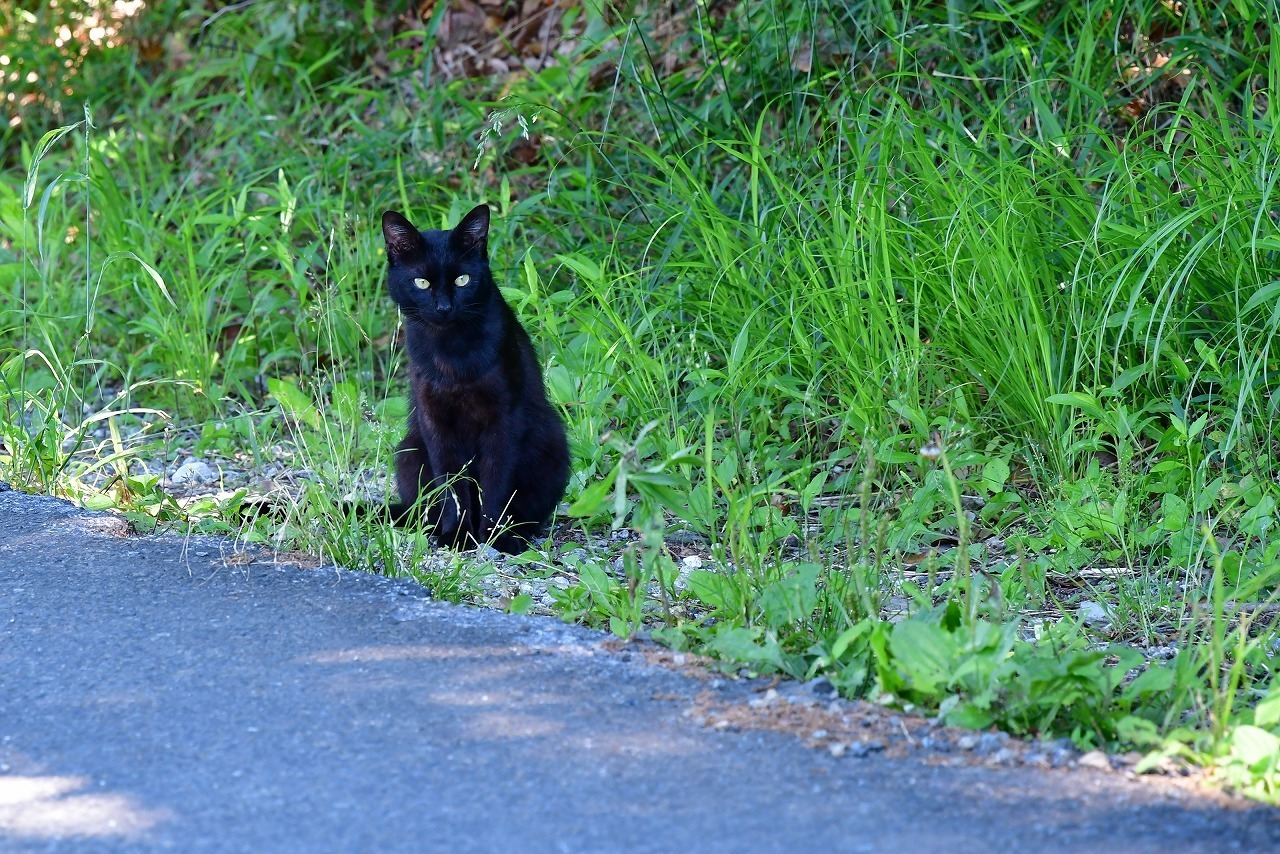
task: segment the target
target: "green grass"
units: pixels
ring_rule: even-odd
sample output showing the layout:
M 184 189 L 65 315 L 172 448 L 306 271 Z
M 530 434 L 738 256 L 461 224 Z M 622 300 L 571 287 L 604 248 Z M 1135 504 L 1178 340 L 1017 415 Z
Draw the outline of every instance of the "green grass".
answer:
M 567 63 L 503 80 L 443 80 L 424 51 L 438 20 L 400 37 L 362 5 L 261 3 L 205 18 L 162 3 L 131 24 L 121 45 L 89 51 L 57 87 L 40 78 L 19 123 L 7 130 L 0 186 L 0 475 L 14 483 L 120 509 L 140 528 L 209 529 L 424 581 L 439 596 L 467 601 L 506 583 L 513 611 L 535 606 L 521 585 L 541 584 L 559 615 L 719 656 L 729 668 L 831 678 L 844 693 L 936 710 L 951 722 L 1216 763 L 1232 786 L 1274 800 L 1280 749 L 1280 689 L 1272 690 L 1277 580 L 1277 300 L 1280 296 L 1277 109 L 1280 52 L 1252 4 L 1193 2 L 1147 14 L 1113 0 L 1080 4 L 743 4 L 720 15 L 606 17 L 587 4 Z M 343 497 L 382 491 L 405 408 L 396 314 L 384 293 L 378 214 L 392 206 L 445 226 L 478 199 L 496 206 L 493 266 L 541 349 L 551 395 L 567 419 L 576 462 L 563 524 L 586 548 L 561 542 L 503 569 L 435 550 L 423 537 L 345 514 Z M 242 515 L 247 488 L 189 503 L 163 494 L 155 463 L 182 453 L 298 472 L 283 520 Z M 703 536 L 702 567 L 690 571 L 667 541 L 678 527 Z M 29 37 L 14 67 L 47 68 L 56 47 Z M 190 55 L 166 41 L 168 67 L 139 49 L 174 27 Z M 1076 619 L 1081 601 L 1102 607 L 1106 625 Z M 0 33 L 39 32 L 7 11 Z M 93 123 L 74 124 L 87 98 Z

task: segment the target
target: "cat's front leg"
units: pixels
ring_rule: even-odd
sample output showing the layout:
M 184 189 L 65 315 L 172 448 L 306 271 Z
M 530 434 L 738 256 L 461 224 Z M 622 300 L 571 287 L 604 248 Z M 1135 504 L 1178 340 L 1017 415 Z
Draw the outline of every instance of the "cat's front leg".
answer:
M 452 544 L 457 538 L 460 517 L 459 504 L 456 496 L 450 488 L 441 484 L 435 492 L 429 516 L 429 522 L 433 528 L 436 537 L 441 543 Z
M 397 448 L 395 459 L 397 490 L 400 499 L 399 512 L 408 512 L 414 509 L 423 494 L 428 493 L 435 477 L 422 435 L 416 421 L 416 417 L 411 413 L 407 434 Z
M 482 517 L 480 534 L 486 538 L 496 531 L 500 532 L 510 524 L 509 512 L 512 496 L 513 471 L 516 455 L 507 426 L 503 423 L 488 431 L 481 441 L 481 451 L 477 464 L 477 484 L 480 490 L 480 506 Z

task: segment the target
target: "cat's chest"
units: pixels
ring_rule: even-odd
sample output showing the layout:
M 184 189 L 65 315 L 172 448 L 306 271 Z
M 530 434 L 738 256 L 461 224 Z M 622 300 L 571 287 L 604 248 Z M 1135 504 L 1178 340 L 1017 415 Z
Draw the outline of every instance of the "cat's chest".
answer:
M 510 406 L 510 396 L 500 372 L 495 370 L 464 382 L 456 382 L 422 371 L 414 371 L 413 387 L 417 409 L 429 430 L 438 435 L 469 439 L 504 422 L 506 413 Z

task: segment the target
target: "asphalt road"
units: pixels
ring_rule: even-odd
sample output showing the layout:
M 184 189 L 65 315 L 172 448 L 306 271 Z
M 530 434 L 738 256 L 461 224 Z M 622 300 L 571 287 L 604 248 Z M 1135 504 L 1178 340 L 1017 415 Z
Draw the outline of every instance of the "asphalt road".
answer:
M 231 542 L 207 538 L 123 537 L 116 521 L 57 500 L 0 490 L 0 850 L 356 851 L 990 851 L 1280 851 L 1280 822 L 1275 811 L 1223 807 L 1210 798 L 1090 772 L 936 766 L 881 756 L 832 758 L 783 733 L 714 732 L 682 718 L 683 702 L 705 685 L 602 648 L 603 636 L 559 623 L 434 603 L 414 584 L 348 571 L 230 562 Z

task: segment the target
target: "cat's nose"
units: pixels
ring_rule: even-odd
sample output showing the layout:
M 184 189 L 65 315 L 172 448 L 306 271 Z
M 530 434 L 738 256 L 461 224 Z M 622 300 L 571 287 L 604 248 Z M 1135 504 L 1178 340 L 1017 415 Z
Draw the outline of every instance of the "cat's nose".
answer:
M 451 315 L 454 311 L 454 307 L 452 303 L 448 301 L 439 301 L 436 305 L 436 309 L 439 314 L 446 317 Z

